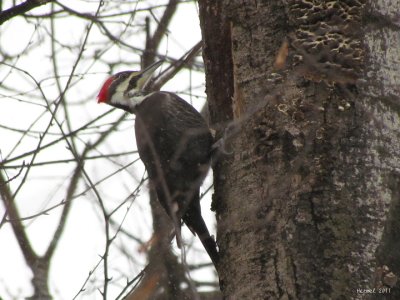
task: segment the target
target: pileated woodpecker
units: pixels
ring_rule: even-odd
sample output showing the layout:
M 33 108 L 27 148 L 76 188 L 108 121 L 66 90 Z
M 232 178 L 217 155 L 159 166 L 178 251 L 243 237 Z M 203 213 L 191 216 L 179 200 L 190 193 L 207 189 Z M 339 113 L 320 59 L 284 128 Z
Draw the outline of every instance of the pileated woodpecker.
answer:
M 159 61 L 141 71 L 124 71 L 111 76 L 103 85 L 98 96 L 98 103 L 103 102 L 136 115 L 135 124 L 135 129 L 138 152 L 147 170 L 150 179 L 156 190 L 159 201 L 171 218 L 179 222 L 178 228 L 179 230 L 181 218 L 193 234 L 197 234 L 215 266 L 217 266 L 219 258 L 215 241 L 210 235 L 201 214 L 199 195 L 199 188 L 210 166 L 211 150 L 213 139 L 209 129 L 204 119 L 192 106 L 175 94 L 168 92 L 150 92 L 146 90 L 146 86 L 154 72 L 163 62 Z

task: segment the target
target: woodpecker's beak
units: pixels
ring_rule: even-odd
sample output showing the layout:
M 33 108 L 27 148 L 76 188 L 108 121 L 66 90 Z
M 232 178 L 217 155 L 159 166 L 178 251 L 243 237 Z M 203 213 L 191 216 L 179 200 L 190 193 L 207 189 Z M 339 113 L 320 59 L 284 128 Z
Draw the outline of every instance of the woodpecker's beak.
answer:
M 161 60 L 157 62 L 156 62 L 149 66 L 145 69 L 140 71 L 140 72 L 133 75 L 141 78 L 138 80 L 136 89 L 140 91 L 143 91 L 146 87 L 157 68 L 161 66 L 161 64 L 165 61 Z

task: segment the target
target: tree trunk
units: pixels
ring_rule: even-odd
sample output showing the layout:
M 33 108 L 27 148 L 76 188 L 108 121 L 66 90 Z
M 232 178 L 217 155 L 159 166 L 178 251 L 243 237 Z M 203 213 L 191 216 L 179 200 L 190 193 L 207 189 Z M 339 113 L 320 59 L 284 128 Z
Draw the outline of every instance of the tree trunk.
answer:
M 384 297 L 398 299 L 397 277 L 400 272 L 399 230 L 400 182 L 399 90 L 397 77 L 399 40 L 395 14 L 399 11 L 399 1 L 370 1 L 297 1 L 254 1 L 245 5 L 240 1 L 222 1 L 200 0 L 200 16 L 204 43 L 207 89 L 211 120 L 215 124 L 231 120 L 239 132 L 228 139 L 233 155 L 223 157 L 214 168 L 215 182 L 214 205 L 217 211 L 218 229 L 218 244 L 223 258 L 218 272 L 223 282 L 223 295 L 230 299 L 357 299 Z

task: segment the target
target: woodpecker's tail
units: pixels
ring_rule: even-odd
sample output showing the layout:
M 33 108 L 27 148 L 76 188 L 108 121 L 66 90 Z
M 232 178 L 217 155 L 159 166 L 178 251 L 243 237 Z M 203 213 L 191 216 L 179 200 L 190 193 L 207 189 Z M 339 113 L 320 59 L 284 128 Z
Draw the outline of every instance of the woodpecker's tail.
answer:
M 182 219 L 192 232 L 194 234 L 198 236 L 208 254 L 217 270 L 217 268 L 219 261 L 219 254 L 217 250 L 217 244 L 213 238 L 210 234 L 204 221 L 201 215 L 200 205 L 199 204 L 198 199 L 194 199 L 198 201 L 193 201 L 186 212 Z
M 204 223 L 205 230 L 206 232 L 201 234 L 199 233 L 197 234 L 204 247 L 211 259 L 213 263 L 218 271 L 217 267 L 219 262 L 219 254 L 217 250 L 217 246 L 215 241 L 213 237 L 209 234 L 208 230 L 205 224 Z

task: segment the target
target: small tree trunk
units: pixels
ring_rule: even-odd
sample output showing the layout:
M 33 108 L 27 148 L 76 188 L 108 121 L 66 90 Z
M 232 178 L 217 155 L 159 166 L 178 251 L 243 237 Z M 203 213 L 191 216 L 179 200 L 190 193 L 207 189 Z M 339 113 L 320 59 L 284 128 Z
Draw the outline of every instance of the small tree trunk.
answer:
M 159 203 L 154 189 L 149 185 L 150 204 L 152 209 L 154 231 L 148 256 L 149 264 L 146 270 L 143 278 L 139 286 L 134 289 L 128 298 L 129 300 L 144 299 L 193 299 L 190 294 L 191 290 L 187 288 L 189 286 L 183 266 L 172 252 L 170 235 L 173 229 L 172 223 L 169 217 Z
M 32 284 L 34 289 L 34 295 L 27 299 L 34 300 L 50 300 L 52 299 L 48 285 L 49 271 L 49 259 L 37 258 L 35 263 L 30 267 L 33 272 Z

